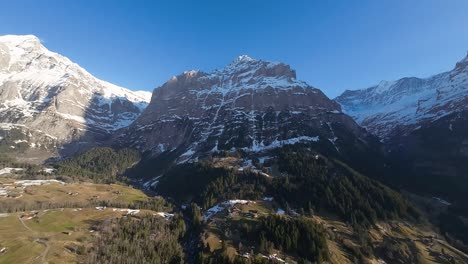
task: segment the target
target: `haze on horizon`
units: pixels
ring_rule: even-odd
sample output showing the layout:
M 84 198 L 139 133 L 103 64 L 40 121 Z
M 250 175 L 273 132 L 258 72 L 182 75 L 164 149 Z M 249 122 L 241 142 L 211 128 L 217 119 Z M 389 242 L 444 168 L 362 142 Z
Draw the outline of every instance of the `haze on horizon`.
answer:
M 383 80 L 392 80 L 407 76 L 425 77 L 449 70 L 466 55 L 468 48 L 468 27 L 460 25 L 468 25 L 468 2 L 463 0 L 445 1 L 430 0 L 402 1 L 335 1 L 331 2 L 291 1 L 234 1 L 229 3 L 217 1 L 154 3 L 145 1 L 80 1 L 72 2 L 55 0 L 44 2 L 25 0 L 3 2 L 0 20 L 0 35 L 11 34 L 32 34 L 38 36 L 47 48 L 68 57 L 101 79 L 135 90 L 150 90 L 161 85 L 172 76 L 191 69 L 207 71 L 224 67 L 239 55 L 246 54 L 256 59 L 285 62 L 297 71 L 297 77 L 322 90 L 331 98 L 348 89 L 354 90 L 371 86 Z

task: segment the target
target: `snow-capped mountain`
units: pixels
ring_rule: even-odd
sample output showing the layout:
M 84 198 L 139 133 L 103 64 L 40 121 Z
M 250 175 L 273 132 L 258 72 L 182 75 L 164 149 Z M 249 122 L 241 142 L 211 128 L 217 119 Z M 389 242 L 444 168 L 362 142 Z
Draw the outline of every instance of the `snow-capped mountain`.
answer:
M 455 112 L 462 111 L 468 109 L 468 56 L 458 62 L 453 70 L 422 79 L 413 77 L 403 78 L 399 80 L 390 82 L 384 81 L 377 85 L 366 89 L 353 91 L 346 91 L 334 100 L 342 105 L 343 111 L 352 116 L 361 125 L 383 138 L 387 138 L 394 134 L 408 133 L 426 123 L 434 121 Z
M 350 117 L 342 113 L 340 105 L 329 99 L 318 89 L 296 79 L 296 72 L 284 63 L 255 60 L 245 55 L 239 57 L 224 68 L 208 73 L 192 70 L 173 77 L 162 86 L 155 89 L 150 103 L 141 116 L 130 126 L 122 130 L 117 139 L 121 144 L 133 146 L 143 151 L 149 151 L 156 155 L 164 152 L 178 150 L 180 162 L 196 159 L 200 154 L 218 150 L 242 149 L 248 152 L 256 152 L 270 149 L 286 144 L 292 144 L 298 142 L 318 142 L 332 146 L 338 150 L 343 139 L 338 135 L 345 131 L 348 136 L 364 139 L 367 135 Z
M 2 131 L 1 139 L 16 138 L 15 142 L 26 142 L 32 147 L 49 147 L 60 146 L 78 140 L 83 141 L 92 141 L 95 135 L 104 135 L 128 125 L 136 119 L 147 105 L 150 98 L 150 92 L 134 92 L 98 79 L 67 58 L 45 48 L 37 37 L 30 35 L 19 36 L 13 35 L 0 36 L 0 127 Z M 13 129 L 21 132 L 11 133 Z M 15 148 L 15 144 L 11 144 L 11 148 Z
M 451 201 L 460 201 L 464 203 L 468 198 L 466 187 L 468 183 L 468 177 L 466 173 L 468 169 L 468 56 L 456 64 L 454 69 L 425 79 L 417 78 L 405 78 L 391 82 L 382 82 L 378 85 L 362 90 L 345 92 L 335 100 L 342 105 L 345 112 L 354 117 L 357 122 L 383 139 L 387 155 L 387 168 L 390 172 L 389 182 L 404 189 L 423 193 L 427 195 L 443 197 Z

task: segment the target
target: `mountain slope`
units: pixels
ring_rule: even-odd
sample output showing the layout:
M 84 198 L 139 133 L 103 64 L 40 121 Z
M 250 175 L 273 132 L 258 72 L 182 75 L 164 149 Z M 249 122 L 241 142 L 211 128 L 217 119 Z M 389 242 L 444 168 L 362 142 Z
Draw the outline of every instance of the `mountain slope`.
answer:
M 468 56 L 456 64 L 453 70 L 424 79 L 414 78 L 405 78 L 392 82 L 385 82 L 367 89 L 355 91 L 347 91 L 335 99 L 342 105 L 346 112 L 355 118 L 357 122 L 383 139 L 387 150 L 389 176 L 387 181 L 398 187 L 432 196 L 442 197 L 457 205 L 463 205 L 468 198 L 466 187 L 468 183 L 468 178 L 466 174 L 468 161 Z
M 453 70 L 432 76 L 424 79 L 412 77 L 405 78 L 395 81 L 389 82 L 383 81 L 378 85 L 366 89 L 353 91 L 345 91 L 342 95 L 338 96 L 335 100 L 342 105 L 344 112 L 352 116 L 358 123 L 366 128 L 373 133 L 383 138 L 391 137 L 392 134 L 406 134 L 417 128 L 423 124 L 432 122 L 451 113 L 468 109 L 468 56 L 458 62 Z
M 37 37 L 29 35 L 23 36 L 6 35 L 0 37 L 0 110 L 1 136 L 3 140 L 11 139 L 9 143 L 2 142 L 16 149 L 18 142 L 27 144 L 31 147 L 53 149 L 78 140 L 85 142 L 94 142 L 97 137 L 101 137 L 115 130 L 128 125 L 139 116 L 149 101 L 149 92 L 134 92 L 97 79 L 85 70 L 65 57 L 46 49 Z
M 173 77 L 161 87 L 154 90 L 151 102 L 142 115 L 130 126 L 122 130 L 120 135 L 116 138 L 122 145 L 131 146 L 150 153 L 153 157 L 165 153 L 172 152 L 179 162 L 194 160 L 208 153 L 241 150 L 248 153 L 257 153 L 284 145 L 305 142 L 325 145 L 334 151 L 346 152 L 346 146 L 365 145 L 372 141 L 367 133 L 362 129 L 348 116 L 342 113 L 339 105 L 325 96 L 320 90 L 296 79 L 295 71 L 286 64 L 256 60 L 244 55 L 239 57 L 225 68 L 208 73 L 197 71 L 187 71 L 180 75 Z

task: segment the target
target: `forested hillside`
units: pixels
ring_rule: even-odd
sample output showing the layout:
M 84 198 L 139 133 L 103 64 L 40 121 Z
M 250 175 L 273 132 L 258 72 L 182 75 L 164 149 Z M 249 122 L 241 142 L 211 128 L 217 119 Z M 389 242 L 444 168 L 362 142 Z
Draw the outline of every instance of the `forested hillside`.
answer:
M 120 174 L 140 160 L 140 155 L 138 151 L 125 148 L 116 150 L 106 147 L 100 147 L 98 148 L 94 148 L 74 157 L 69 158 L 60 162 L 56 166 L 57 174 L 68 176 L 75 180 L 86 179 L 90 179 L 96 182 L 115 182 Z

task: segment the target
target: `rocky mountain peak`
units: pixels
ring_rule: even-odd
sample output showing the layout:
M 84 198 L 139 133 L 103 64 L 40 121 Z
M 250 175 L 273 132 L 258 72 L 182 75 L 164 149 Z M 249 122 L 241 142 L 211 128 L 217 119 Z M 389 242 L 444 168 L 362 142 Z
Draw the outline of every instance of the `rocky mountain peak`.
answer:
M 460 70 L 468 69 L 468 52 L 467 50 L 467 54 L 463 59 L 456 63 L 455 70 L 462 71 Z
M 40 40 L 37 36 L 33 35 L 2 35 L 4 36 L 0 36 L 0 42 L 5 43 L 9 43 L 10 45 L 17 46 L 21 46 L 25 47 L 30 46 L 28 47 L 41 45 L 41 41 Z
M 287 78 L 291 80 L 296 78 L 296 72 L 292 70 L 290 66 L 283 63 L 277 62 L 273 62 L 260 60 L 256 60 L 246 55 L 242 55 L 237 57 L 234 61 L 221 70 L 216 70 L 212 73 L 216 74 L 221 75 L 226 78 L 230 78 L 230 77 L 243 79 L 248 78 L 262 77 L 273 78 Z
M 181 162 L 192 160 L 211 151 L 241 149 L 253 152 L 276 148 L 284 144 L 293 144 L 299 142 L 316 142 L 322 139 L 333 146 L 338 143 L 334 128 L 338 127 L 357 137 L 365 136 L 350 117 L 343 114 L 339 105 L 325 96 L 321 91 L 297 79 L 294 70 L 284 63 L 255 60 L 245 56 L 241 56 L 224 68 L 207 73 L 198 71 L 187 71 L 180 75 L 173 77 L 162 86 L 154 90 L 151 102 L 142 115 L 130 126 L 122 130 L 115 140 L 123 145 L 134 147 L 157 156 L 165 152 L 177 152 L 173 155 Z
M 30 35 L 21 36 L 7 35 L 0 38 L 0 138 L 6 138 L 12 127 L 18 128 L 25 133 L 24 141 L 31 142 L 31 146 L 38 146 L 37 141 L 53 142 L 53 146 L 65 144 L 76 140 L 86 134 L 105 134 L 130 124 L 139 115 L 148 104 L 151 94 L 147 92 L 135 92 L 98 79 L 77 64 L 65 57 L 49 50 L 41 44 L 40 38 Z
M 239 56 L 231 63 L 232 65 L 237 64 L 249 62 L 252 62 L 256 61 L 256 60 L 247 55 L 241 55 Z

